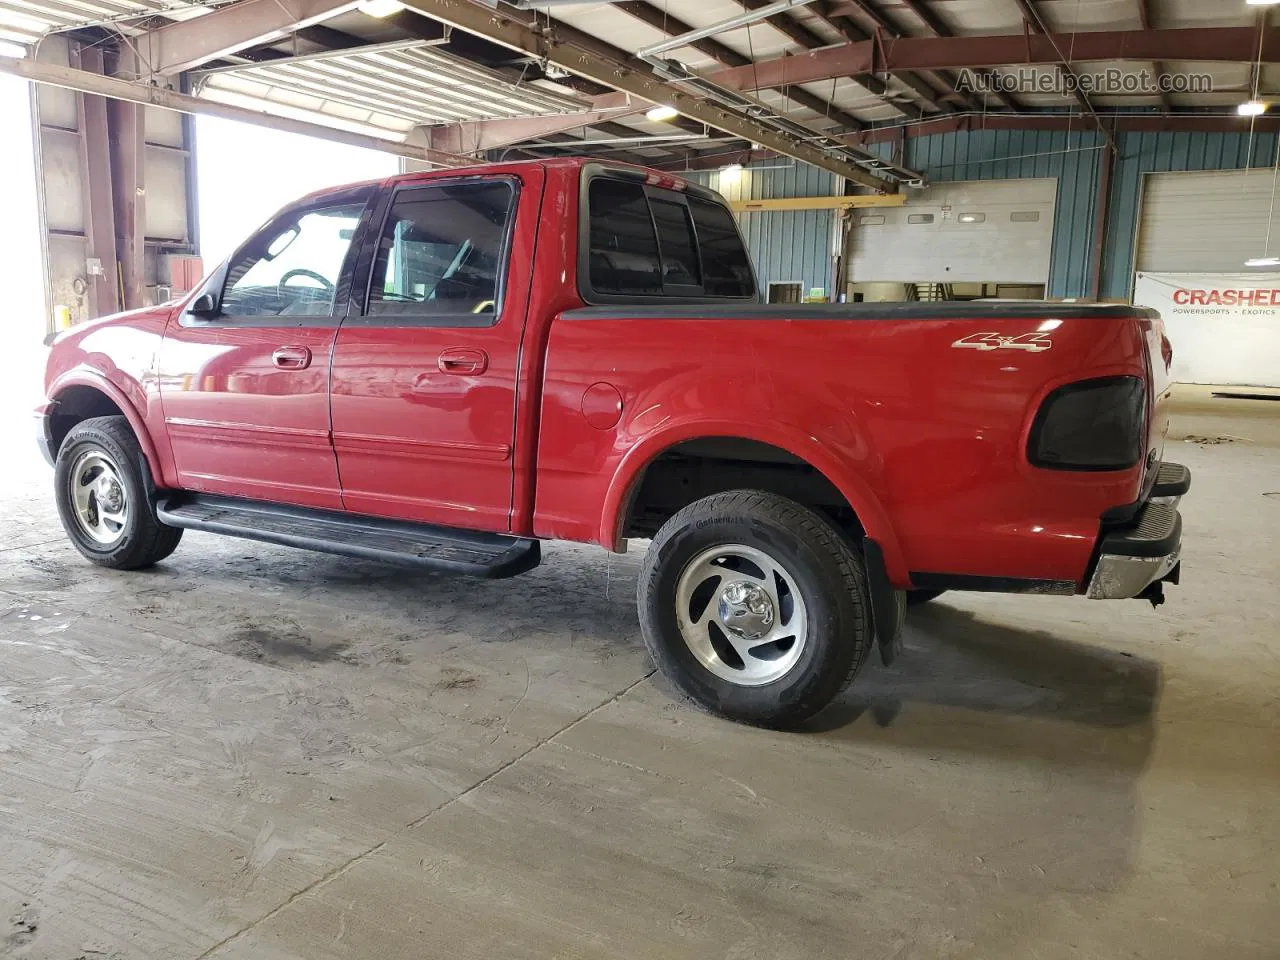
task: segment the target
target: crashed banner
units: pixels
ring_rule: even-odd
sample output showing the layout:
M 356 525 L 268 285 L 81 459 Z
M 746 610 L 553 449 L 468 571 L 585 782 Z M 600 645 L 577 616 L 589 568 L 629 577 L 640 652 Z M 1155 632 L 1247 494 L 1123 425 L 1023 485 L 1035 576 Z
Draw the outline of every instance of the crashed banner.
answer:
M 1280 387 L 1280 272 L 1267 272 L 1199 274 L 1138 272 L 1135 279 L 1134 304 L 1159 309 L 1166 325 L 1167 334 L 1173 345 L 1173 378 L 1183 382 Z

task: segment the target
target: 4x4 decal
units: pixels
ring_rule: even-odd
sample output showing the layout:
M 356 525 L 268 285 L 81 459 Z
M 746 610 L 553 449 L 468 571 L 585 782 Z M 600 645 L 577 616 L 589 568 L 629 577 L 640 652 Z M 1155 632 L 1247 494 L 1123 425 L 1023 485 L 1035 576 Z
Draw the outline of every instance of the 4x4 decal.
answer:
M 1001 349 L 1014 349 L 1032 352 L 1045 352 L 1053 346 L 1052 338 L 1046 333 L 1032 333 L 1011 337 L 995 333 L 977 333 L 952 342 L 952 348 L 968 348 L 983 351 L 991 351 Z

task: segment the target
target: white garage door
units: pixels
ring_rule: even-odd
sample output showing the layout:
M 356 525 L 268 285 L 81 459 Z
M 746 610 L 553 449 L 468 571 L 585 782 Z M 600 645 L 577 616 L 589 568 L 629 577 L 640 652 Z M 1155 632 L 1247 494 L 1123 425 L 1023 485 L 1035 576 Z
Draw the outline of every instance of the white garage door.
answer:
M 852 282 L 951 283 L 1048 283 L 1057 182 L 1055 178 L 940 183 L 911 193 L 904 207 L 867 209 L 856 213 L 850 278 Z
M 1270 168 L 1246 171 L 1188 172 L 1148 174 L 1145 179 L 1137 244 L 1136 270 L 1140 272 L 1183 273 L 1235 273 L 1244 269 L 1244 260 L 1263 255 L 1271 206 L 1274 173 Z M 1273 230 L 1273 255 L 1280 247 L 1280 230 Z
M 1174 351 L 1174 375 L 1179 380 L 1199 383 L 1280 386 L 1280 309 L 1273 305 L 1280 283 L 1280 274 L 1245 267 L 1245 260 L 1280 253 L 1280 222 L 1273 226 L 1268 250 L 1268 223 L 1271 218 L 1275 172 L 1270 169 L 1242 171 L 1156 173 L 1145 176 L 1136 245 L 1134 302 L 1161 310 Z

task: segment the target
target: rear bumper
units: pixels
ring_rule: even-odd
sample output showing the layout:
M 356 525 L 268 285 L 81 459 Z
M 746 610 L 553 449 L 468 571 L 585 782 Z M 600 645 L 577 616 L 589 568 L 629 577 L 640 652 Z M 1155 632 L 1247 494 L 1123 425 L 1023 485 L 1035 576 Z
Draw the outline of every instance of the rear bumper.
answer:
M 1143 598 L 1158 602 L 1162 597 L 1160 585 L 1167 581 L 1177 583 L 1180 572 L 1182 520 L 1177 508 L 1180 499 L 1190 488 L 1190 472 L 1179 464 L 1163 464 L 1150 497 L 1141 509 L 1132 525 L 1103 535 L 1098 545 L 1097 561 L 1088 585 L 1087 596 L 1092 599 L 1120 599 Z

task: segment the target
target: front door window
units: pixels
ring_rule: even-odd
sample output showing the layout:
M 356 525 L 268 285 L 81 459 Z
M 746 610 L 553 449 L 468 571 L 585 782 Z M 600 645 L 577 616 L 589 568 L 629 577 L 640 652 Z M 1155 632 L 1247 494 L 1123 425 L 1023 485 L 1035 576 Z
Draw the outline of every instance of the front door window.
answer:
M 316 209 L 285 217 L 260 233 L 238 252 L 228 271 L 221 303 L 221 312 L 229 317 L 332 316 L 339 275 L 364 208 L 363 202 Z

